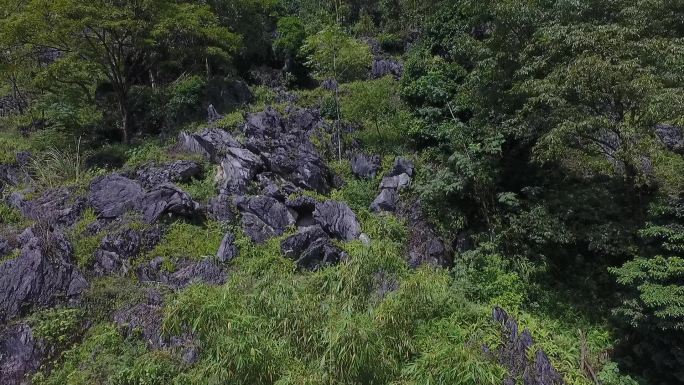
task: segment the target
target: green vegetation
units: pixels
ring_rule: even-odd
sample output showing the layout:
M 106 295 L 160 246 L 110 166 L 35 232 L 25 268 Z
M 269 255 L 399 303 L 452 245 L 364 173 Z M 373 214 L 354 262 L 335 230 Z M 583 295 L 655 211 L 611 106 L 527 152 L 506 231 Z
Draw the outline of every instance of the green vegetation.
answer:
M 195 260 L 199 260 L 205 257 L 214 257 L 225 234 L 223 227 L 220 223 L 210 221 L 206 225 L 202 226 L 191 224 L 184 222 L 175 222 L 170 225 L 161 242 L 152 250 L 148 254 L 149 259 L 156 257 L 164 257 L 165 261 L 172 262 L 179 258 Z

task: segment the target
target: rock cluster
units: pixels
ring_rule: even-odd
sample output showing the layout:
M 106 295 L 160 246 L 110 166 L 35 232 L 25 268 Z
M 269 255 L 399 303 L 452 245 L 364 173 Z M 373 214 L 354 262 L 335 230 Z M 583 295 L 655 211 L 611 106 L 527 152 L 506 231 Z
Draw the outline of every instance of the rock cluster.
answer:
M 149 223 L 153 223 L 166 216 L 182 217 L 191 218 L 200 215 L 199 206 L 189 195 L 171 183 L 165 183 L 155 186 L 148 190 L 143 189 L 141 183 L 118 174 L 112 174 L 97 179 L 91 184 L 88 199 L 90 205 L 101 218 L 117 218 L 129 211 L 138 211 L 142 213 L 145 220 Z
M 391 170 L 383 179 L 380 184 L 380 193 L 373 202 L 370 207 L 372 211 L 377 212 L 385 211 L 389 212 L 393 212 L 397 209 L 398 197 L 398 192 L 409 186 L 414 172 L 414 165 L 410 160 L 403 158 L 397 158 Z
M 543 350 L 537 349 L 534 355 L 534 360 L 530 360 L 528 352 L 533 347 L 534 341 L 530 333 L 527 329 L 519 332 L 518 323 L 501 308 L 497 306 L 493 311 L 493 319 L 502 326 L 504 337 L 503 343 L 494 354 L 501 365 L 508 369 L 508 375 L 504 382 L 507 385 L 516 383 L 515 378 L 522 378 L 524 385 L 559 385 L 564 384 L 563 378 L 551 364 L 547 355 Z
M 16 258 L 8 260 L 0 264 L 0 323 L 22 315 L 32 308 L 53 306 L 63 299 L 70 300 L 76 299 L 88 286 L 87 281 L 75 266 L 71 263 L 72 247 L 64 235 L 59 232 L 35 228 L 27 229 L 21 236 L 22 245 L 20 255 Z
M 4 329 L 0 328 L 0 375 L 1 383 L 9 385 L 18 384 L 27 384 L 25 376 L 37 370 L 41 365 L 42 360 L 45 355 L 45 347 L 43 343 L 34 337 L 31 327 L 26 323 L 20 323 L 8 326 Z

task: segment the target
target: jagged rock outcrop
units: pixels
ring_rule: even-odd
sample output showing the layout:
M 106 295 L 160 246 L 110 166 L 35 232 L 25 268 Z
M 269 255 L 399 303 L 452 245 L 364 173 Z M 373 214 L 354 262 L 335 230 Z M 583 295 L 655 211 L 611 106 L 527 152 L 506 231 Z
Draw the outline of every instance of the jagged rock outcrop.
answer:
M 281 251 L 286 257 L 295 261 L 299 267 L 303 269 L 314 270 L 330 265 L 336 264 L 345 257 L 344 252 L 334 245 L 329 237 L 320 226 L 315 226 L 302 229 L 297 233 L 287 238 L 281 242 Z
M 106 235 L 101 242 L 99 247 L 95 253 L 95 259 L 93 270 L 96 275 L 125 274 L 132 269 L 131 260 L 143 253 L 150 250 L 161 240 L 162 232 L 160 228 L 156 226 L 140 229 L 127 227 L 112 234 Z
M 255 242 L 261 243 L 275 236 L 282 235 L 288 227 L 296 223 L 296 218 L 292 211 L 286 206 L 274 198 L 266 196 L 244 196 L 235 198 L 235 204 L 242 214 L 242 224 L 246 234 Z
M 235 243 L 235 236 L 231 233 L 227 233 L 224 237 L 221 243 L 217 253 L 217 259 L 221 262 L 229 262 L 237 256 L 239 251 L 237 246 Z
M 530 361 L 528 351 L 534 346 L 534 341 L 530 333 L 527 329 L 520 333 L 518 323 L 511 317 L 501 307 L 496 307 L 493 311 L 493 319 L 502 326 L 504 340 L 502 345 L 494 353 L 499 363 L 503 366 L 508 369 L 508 376 L 503 384 L 511 384 L 515 383 L 515 378 L 522 378 L 524 385 L 560 385 L 565 383 L 562 376 L 551 364 L 545 352 L 539 349 L 535 352 L 535 359 Z
M 70 226 L 77 221 L 86 206 L 86 199 L 76 194 L 73 189 L 67 188 L 56 188 L 47 191 L 37 198 L 30 200 L 26 200 L 22 193 L 13 193 L 9 199 L 10 204 L 21 211 L 22 215 L 30 219 L 43 222 L 57 227 Z
M 191 218 L 198 216 L 200 207 L 188 194 L 172 184 L 163 184 L 145 194 L 142 198 L 141 203 L 141 209 L 145 221 L 149 223 L 153 223 L 165 216 L 169 216 Z
M 380 193 L 371 204 L 370 209 L 374 212 L 379 212 L 384 211 L 393 212 L 397 209 L 398 197 L 398 192 L 410 185 L 414 170 L 414 165 L 410 160 L 399 157 L 396 158 L 392 168 L 383 179 L 380 184 Z
M 296 227 L 306 227 L 311 226 L 315 224 L 313 216 L 313 212 L 315 211 L 317 202 L 315 199 L 309 196 L 300 196 L 290 199 L 288 199 L 285 203 L 286 206 L 297 214 Z
M 30 382 L 27 376 L 39 369 L 43 358 L 45 355 L 45 348 L 44 343 L 35 337 L 31 328 L 27 323 L 20 323 L 11 325 L 0 331 L 0 382 L 4 385 L 29 385 Z
M 200 261 L 180 261 L 176 263 L 176 270 L 172 272 L 165 271 L 162 265 L 165 260 L 161 257 L 157 257 L 148 263 L 138 268 L 137 273 L 139 280 L 143 282 L 152 282 L 161 283 L 173 289 L 181 289 L 196 283 L 202 283 L 214 285 L 219 285 L 225 283 L 227 275 L 223 268 L 213 261 L 208 259 Z
M 138 209 L 141 201 L 144 195 L 144 191 L 138 182 L 130 179 L 118 174 L 111 174 L 97 179 L 91 183 L 88 199 L 89 205 L 93 207 L 98 216 L 102 218 L 115 218 L 120 216 L 128 211 Z
M 138 304 L 130 305 L 116 311 L 113 315 L 113 322 L 124 336 L 130 338 L 140 338 L 146 343 L 149 348 L 159 350 L 163 349 L 175 352 L 185 364 L 191 364 L 197 361 L 199 353 L 199 347 L 193 337 L 189 334 L 178 336 L 165 337 L 162 330 L 163 318 L 163 298 L 161 294 L 155 290 L 150 290 L 146 300 Z
M 283 202 L 287 201 L 287 197 L 300 191 L 294 184 L 285 180 L 276 174 L 271 172 L 264 172 L 257 175 L 257 182 L 261 195 L 269 196 Z
M 226 152 L 229 147 L 238 148 L 242 145 L 227 132 L 221 129 L 211 128 L 198 133 L 188 133 L 184 132 L 179 135 L 179 144 L 181 149 L 187 152 L 201 155 L 207 159 L 216 163 L 220 161 L 222 157 Z
M 231 147 L 226 150 L 225 156 L 221 162 L 221 174 L 217 177 L 221 182 L 223 189 L 233 193 L 244 193 L 248 184 L 264 166 L 260 157 L 247 149 L 234 147 Z
M 200 215 L 200 206 L 187 193 L 170 183 L 163 183 L 146 192 L 138 182 L 118 174 L 111 174 L 97 179 L 91 184 L 88 201 L 100 218 L 117 218 L 129 211 L 138 211 L 142 213 L 145 220 L 149 223 L 155 222 L 167 215 L 179 217 L 194 218 Z
M 317 203 L 313 215 L 313 219 L 324 230 L 332 236 L 346 241 L 357 239 L 361 233 L 361 227 L 353 211 L 345 203 L 329 200 L 321 203 Z
M 370 77 L 373 79 L 377 79 L 389 75 L 391 75 L 398 79 L 402 77 L 403 71 L 403 65 L 399 62 L 393 59 L 387 58 L 378 58 L 374 59 L 370 73 Z
M 137 170 L 135 177 L 145 189 L 151 189 L 165 183 L 188 183 L 194 178 L 200 177 L 202 173 L 202 166 L 197 162 L 185 160 L 179 160 L 171 163 L 160 165 L 149 165 Z
M 359 178 L 364 178 L 371 179 L 375 177 L 380 167 L 380 157 L 376 155 L 368 155 L 359 153 L 354 156 L 351 161 L 351 165 L 352 171 L 355 176 Z
M 319 114 L 314 111 L 298 109 L 290 111 L 289 115 L 283 117 L 273 109 L 269 108 L 262 112 L 249 115 L 244 129 L 247 139 L 245 144 L 247 148 L 261 155 L 265 162 L 267 169 L 290 181 L 299 187 L 316 191 L 323 194 L 328 193 L 333 185 L 333 175 L 309 138 L 314 130 L 325 124 Z
M 231 222 L 235 220 L 236 216 L 236 209 L 234 205 L 232 197 L 226 192 L 222 192 L 217 196 L 210 199 L 207 208 L 207 213 L 210 218 L 218 221 L 225 222 Z
M 416 201 L 402 209 L 400 215 L 406 219 L 408 223 L 409 235 L 408 246 L 408 262 L 411 267 L 416 268 L 425 264 L 438 267 L 451 267 L 453 264 L 453 258 L 447 249 L 443 241 L 436 233 L 425 217 L 422 208 L 420 201 Z
M 684 127 L 666 124 L 658 124 L 655 129 L 655 133 L 658 138 L 668 150 L 673 151 L 679 153 L 684 153 Z
M 35 228 L 26 230 L 21 236 L 22 246 L 20 255 L 16 258 L 8 260 L 0 264 L 0 322 L 22 315 L 28 310 L 34 307 L 45 307 L 52 306 L 63 300 L 71 300 L 76 298 L 88 287 L 88 283 L 75 266 L 69 262 L 72 255 L 72 249 L 64 234 Z
M 375 198 L 370 207 L 373 212 L 382 212 L 380 211 L 392 212 L 396 211 L 399 196 L 396 189 L 382 189 L 379 195 Z

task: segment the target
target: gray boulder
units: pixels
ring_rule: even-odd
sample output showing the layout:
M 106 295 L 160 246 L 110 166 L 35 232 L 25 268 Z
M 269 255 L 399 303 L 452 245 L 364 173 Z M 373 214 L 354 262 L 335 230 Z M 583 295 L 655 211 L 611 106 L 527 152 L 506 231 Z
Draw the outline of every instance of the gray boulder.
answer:
M 77 298 L 87 287 L 88 283 L 75 266 L 69 262 L 72 255 L 72 248 L 65 236 L 60 233 L 41 230 L 37 236 L 30 228 L 20 237 L 23 244 L 20 255 L 14 259 L 8 260 L 0 264 L 0 323 L 24 314 L 33 307 L 51 307 L 63 299 L 70 300 Z
M 424 264 L 437 267 L 451 267 L 453 263 L 453 256 L 449 252 L 441 238 L 437 234 L 424 216 L 420 202 L 416 201 L 407 208 L 403 210 L 402 215 L 407 221 L 409 230 L 408 257 L 408 263 L 411 267 L 416 268 Z
M 406 174 L 410 177 L 413 177 L 414 171 L 414 166 L 413 162 L 408 159 L 400 157 L 397 157 L 390 172 L 385 176 L 390 177 L 399 176 L 397 175 Z
M 410 185 L 411 179 L 409 175 L 405 173 L 395 176 L 390 176 L 383 178 L 380 184 L 380 189 L 387 189 L 400 190 Z
M 382 189 L 380 193 L 371 204 L 370 209 L 374 212 L 380 212 L 382 211 L 393 212 L 396 210 L 398 199 L 398 194 L 396 189 Z
M 316 270 L 326 266 L 336 264 L 345 257 L 344 252 L 334 245 L 325 231 L 319 225 L 314 227 L 303 229 L 297 233 L 287 238 L 281 242 L 281 251 L 286 257 L 295 261 L 299 268 L 310 270 Z
M 299 187 L 317 191 L 324 194 L 330 191 L 333 181 L 333 175 L 327 166 L 310 139 L 314 130 L 326 124 L 317 112 L 298 109 L 290 111 L 289 115 L 285 118 L 269 107 L 264 112 L 248 115 L 244 130 L 247 137 L 246 147 L 263 157 L 267 169 L 290 181 Z
M 222 188 L 233 193 L 241 193 L 245 191 L 249 183 L 263 167 L 264 165 L 260 157 L 247 149 L 231 147 L 226 150 L 225 158 L 221 161 L 221 173 L 218 179 L 221 181 Z
M 227 149 L 233 147 L 238 148 L 242 145 L 227 132 L 221 129 L 211 128 L 198 133 L 192 133 L 182 132 L 179 136 L 179 144 L 181 149 L 187 152 L 200 155 L 213 162 L 219 162 L 225 153 Z
M 131 264 L 131 260 L 143 253 L 152 249 L 161 239 L 162 233 L 159 227 L 154 226 L 149 228 L 141 229 L 125 228 L 108 235 L 104 237 L 95 253 L 95 261 L 93 269 L 96 275 L 125 274 L 132 268 Z
M 197 262 L 190 262 L 183 266 L 182 263 L 178 270 L 170 275 L 165 283 L 177 289 L 181 289 L 196 283 L 200 283 L 214 285 L 220 285 L 225 283 L 227 276 L 223 269 L 213 261 L 207 259 Z
M 138 170 L 135 177 L 142 185 L 145 189 L 150 189 L 165 183 L 188 183 L 194 178 L 198 178 L 202 173 L 202 166 L 197 162 L 185 160 L 179 160 L 174 162 L 162 165 L 149 165 Z
M 322 227 L 322 229 L 332 236 L 344 240 L 356 240 L 361 233 L 361 227 L 353 211 L 344 203 L 329 200 L 322 203 L 317 203 L 316 208 L 313 214 L 314 221 Z
M 534 345 L 534 341 L 530 333 L 527 329 L 519 333 L 519 327 L 517 322 L 511 317 L 500 307 L 496 307 L 493 311 L 493 319 L 501 325 L 503 334 L 503 342 L 495 352 L 497 361 L 504 367 L 508 369 L 508 373 L 505 383 L 515 383 L 515 378 L 522 378 L 525 385 L 561 385 L 565 383 L 562 376 L 551 364 L 545 352 L 540 349 L 536 351 L 534 360 L 530 360 L 528 352 Z
M 178 336 L 165 336 L 162 329 L 163 323 L 163 298 L 159 292 L 152 290 L 148 293 L 148 298 L 143 302 L 127 306 L 117 311 L 113 314 L 113 321 L 117 326 L 122 335 L 128 338 L 139 338 L 143 340 L 149 348 L 158 350 L 162 349 L 173 352 L 186 364 L 191 364 L 197 361 L 198 355 L 198 349 L 197 344 L 192 335 L 186 333 Z
M 144 195 L 144 191 L 138 182 L 117 174 L 111 174 L 97 179 L 91 184 L 88 196 L 88 203 L 92 206 L 100 218 L 116 218 L 131 210 L 137 210 L 140 206 L 142 199 Z
M 231 233 L 226 233 L 222 241 L 217 254 L 217 259 L 221 262 L 229 262 L 233 259 L 238 255 L 238 249 L 235 243 L 235 236 Z
M 371 79 L 377 79 L 389 75 L 391 75 L 398 79 L 402 77 L 403 71 L 403 65 L 399 62 L 393 59 L 385 58 L 376 58 L 373 62 L 370 74 Z
M 153 223 L 165 216 L 192 218 L 199 214 L 199 204 L 193 200 L 189 195 L 177 187 L 171 184 L 164 184 L 143 195 L 141 202 L 141 209 L 145 221 L 149 223 Z
M 14 193 L 10 196 L 9 201 L 11 205 L 20 210 L 23 215 L 27 218 L 49 224 L 56 227 L 69 226 L 73 225 L 79 218 L 86 206 L 86 199 L 78 195 L 73 189 L 67 188 L 55 188 L 47 191 L 40 196 L 31 200 L 26 200 L 24 196 L 20 193 Z
M 380 157 L 376 155 L 370 156 L 363 154 L 356 154 L 351 161 L 351 165 L 352 171 L 355 176 L 359 178 L 364 178 L 371 179 L 375 177 L 380 167 Z
M 658 124 L 655 129 L 656 135 L 666 148 L 672 151 L 680 153 L 684 153 L 684 127 L 677 126 L 666 124 Z
M 236 219 L 236 214 L 232 196 L 227 191 L 222 191 L 219 195 L 210 199 L 207 208 L 207 213 L 209 217 L 215 220 L 223 222 L 231 222 Z
M 274 236 L 282 235 L 288 227 L 296 223 L 296 218 L 294 213 L 286 206 L 274 198 L 266 196 L 244 196 L 235 198 L 235 204 L 242 214 L 242 219 L 243 227 L 248 236 L 255 242 L 260 243 Z
M 141 282 L 151 282 L 160 283 L 176 290 L 182 289 L 192 284 L 199 283 L 218 285 L 225 283 L 227 275 L 220 265 L 209 259 L 198 261 L 191 261 L 183 260 L 176 263 L 177 270 L 173 272 L 166 271 L 163 267 L 164 258 L 158 257 L 148 263 L 138 267 L 136 271 L 138 278 Z
M 30 326 L 26 323 L 17 323 L 19 324 L 9 325 L 5 329 L 0 331 L 0 377 L 2 385 L 28 385 L 31 381 L 26 377 L 40 368 L 42 359 L 45 357 L 45 348 L 44 343 L 35 337 Z

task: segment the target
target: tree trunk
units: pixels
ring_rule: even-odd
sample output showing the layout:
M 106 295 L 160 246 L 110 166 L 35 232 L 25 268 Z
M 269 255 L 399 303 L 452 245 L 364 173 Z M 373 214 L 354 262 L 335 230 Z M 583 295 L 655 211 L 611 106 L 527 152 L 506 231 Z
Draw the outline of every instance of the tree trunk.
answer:
M 119 105 L 121 117 L 121 125 L 122 141 L 127 144 L 129 143 L 129 112 L 126 104 L 125 97 L 123 100 L 119 100 Z

